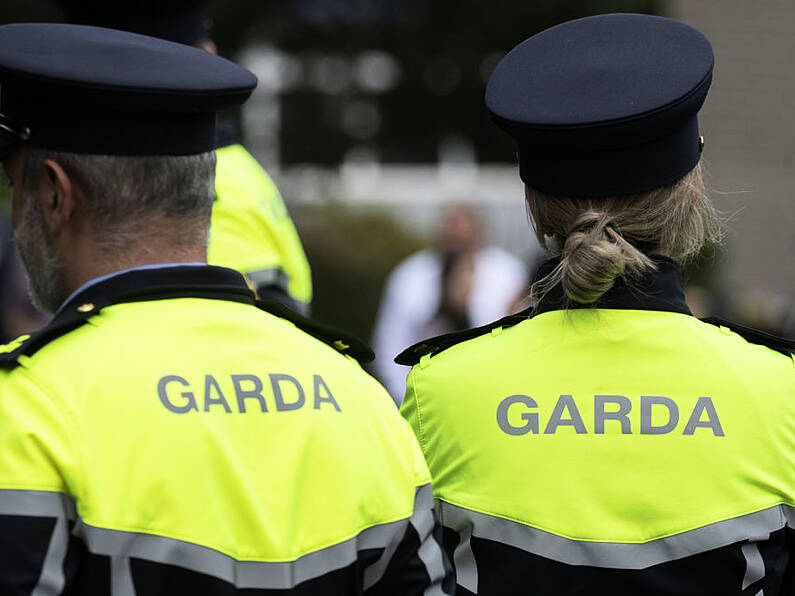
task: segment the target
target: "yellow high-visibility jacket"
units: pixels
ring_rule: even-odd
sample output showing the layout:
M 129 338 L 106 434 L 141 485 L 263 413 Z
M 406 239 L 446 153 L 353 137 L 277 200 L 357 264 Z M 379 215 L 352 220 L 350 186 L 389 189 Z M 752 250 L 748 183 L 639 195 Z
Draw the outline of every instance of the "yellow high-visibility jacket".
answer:
M 278 305 L 258 307 L 241 274 L 226 268 L 187 265 L 129 270 L 88 286 L 70 299 L 44 331 L 2 347 L 0 362 L 0 582 L 0 594 L 64 594 L 132 596 L 263 594 L 441 594 L 445 569 L 434 521 L 428 471 L 410 428 L 399 416 L 385 390 L 362 370 L 352 355 L 366 358 L 370 349 L 343 333 L 317 325 Z
M 534 313 L 510 317 L 487 327 L 420 343 L 397 359 L 414 365 L 401 411 L 413 427 L 430 468 L 447 549 L 454 561 L 460 594 L 561 596 L 585 594 L 643 596 L 795 594 L 795 357 L 795 343 L 696 319 L 689 313 L 676 264 L 656 257 L 657 271 L 629 287 L 620 280 L 594 308 L 565 309 L 559 286 L 542 299 Z
M 210 264 L 232 268 L 244 274 L 255 289 L 283 291 L 292 299 L 291 307 L 303 313 L 307 313 L 312 297 L 312 288 L 310 268 L 296 229 L 277 188 L 269 176 L 242 145 L 234 143 L 217 149 L 216 177 L 215 181 L 216 199 L 213 206 L 207 259 Z

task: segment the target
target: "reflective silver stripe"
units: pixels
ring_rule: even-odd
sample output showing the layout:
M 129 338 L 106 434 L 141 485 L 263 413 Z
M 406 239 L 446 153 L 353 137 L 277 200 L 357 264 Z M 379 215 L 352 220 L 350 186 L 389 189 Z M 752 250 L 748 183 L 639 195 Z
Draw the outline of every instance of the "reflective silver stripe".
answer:
M 63 493 L 51 491 L 0 489 L 0 514 L 9 515 L 22 515 L 40 517 L 64 517 L 72 520 L 76 518 L 76 513 L 74 501 L 70 496 Z
M 404 521 L 400 521 L 368 528 L 352 539 L 308 554 L 294 561 L 279 562 L 240 561 L 221 552 L 200 545 L 155 535 L 105 529 L 88 525 L 80 521 L 74 532 L 82 538 L 91 552 L 104 555 L 133 557 L 160 563 L 174 565 L 216 577 L 234 585 L 238 588 L 289 589 L 304 581 L 318 577 L 356 562 L 359 550 L 374 548 L 384 548 L 391 542 Z
M 705 526 L 671 536 L 640 543 L 598 542 L 565 538 L 521 523 L 473 511 L 441 501 L 441 506 L 444 513 L 444 525 L 458 532 L 468 525 L 472 526 L 472 536 L 506 544 L 549 559 L 572 565 L 583 565 L 619 569 L 643 569 L 654 565 L 679 559 L 746 540 L 751 536 L 757 536 L 779 530 L 787 525 L 787 516 L 793 519 L 792 507 L 778 505 L 763 510 Z
M 418 488 L 415 495 L 414 512 L 410 518 L 366 528 L 355 537 L 288 562 L 239 561 L 219 551 L 193 543 L 151 534 L 120 531 L 89 525 L 77 516 L 74 500 L 66 494 L 44 491 L 0 490 L 0 514 L 53 517 L 57 520 L 39 583 L 31 596 L 47 596 L 60 593 L 63 587 L 63 563 L 68 546 L 67 520 L 77 520 L 71 533 L 83 540 L 90 552 L 111 557 L 113 596 L 135 596 L 129 566 L 130 557 L 178 566 L 216 577 L 234 585 L 238 588 L 289 589 L 300 583 L 348 566 L 357 560 L 359 551 L 370 549 L 386 549 L 385 556 L 366 570 L 366 581 L 375 584 L 383 575 L 410 522 L 422 538 L 428 536 L 420 548 L 419 555 L 432 579 L 432 585 L 427 594 L 442 594 L 432 589 L 441 583 L 444 574 L 441 549 L 431 534 L 433 527 L 431 488 L 427 485 Z
M 69 541 L 68 522 L 65 516 L 57 518 L 52 533 L 45 557 L 43 562 L 40 576 L 36 585 L 32 591 L 30 596 L 54 596 L 62 593 L 66 581 L 63 568 L 68 548 Z
M 111 558 L 111 596 L 136 596 L 129 558 L 121 556 L 115 556 Z
M 784 513 L 787 520 L 787 524 L 789 528 L 795 530 L 795 506 L 785 505 L 784 504 L 783 509 Z
M 379 559 L 364 570 L 363 585 L 364 591 L 375 585 L 384 575 L 399 544 L 408 526 L 408 520 L 402 520 L 399 526 L 396 526 L 395 539 L 387 545 Z
M 431 484 L 418 488 L 415 498 L 414 512 L 410 520 L 420 539 L 420 546 L 418 550 L 418 556 L 425 566 L 431 582 L 423 593 L 428 596 L 444 596 L 442 585 L 445 575 L 443 554 L 440 545 L 434 537 L 433 533 L 435 522 L 433 514 L 434 503 Z
M 455 550 L 453 556 L 456 575 L 456 584 L 476 594 L 478 591 L 478 577 L 477 566 L 471 546 L 472 529 L 472 525 L 466 525 L 459 533 L 460 541 Z
M 425 566 L 431 580 L 431 585 L 427 590 L 433 590 L 435 581 L 440 584 L 444 576 L 443 553 L 431 534 L 434 526 L 432 510 L 434 504 L 431 486 L 429 484 L 416 488 L 414 506 L 412 517 L 403 522 L 404 526 L 397 536 L 396 540 L 387 546 L 379 559 L 365 569 L 363 586 L 366 591 L 377 583 L 383 576 L 396 550 L 403 538 L 409 522 L 413 526 L 420 539 L 420 545 L 418 556 Z M 429 541 L 437 545 L 438 552 L 434 552 L 434 545 L 426 546 Z M 427 594 L 434 594 L 442 592 L 426 591 Z
M 65 584 L 63 565 L 67 553 L 69 540 L 68 521 L 76 517 L 74 500 L 67 494 L 51 491 L 8 489 L 0 489 L 0 514 L 55 518 L 55 522 L 37 583 L 30 596 L 53 596 L 61 593 Z
M 79 519 L 72 533 L 82 539 L 92 553 L 129 559 L 133 557 L 155 562 L 177 566 L 212 576 L 232 584 L 237 588 L 288 589 L 300 583 L 348 566 L 357 560 L 359 551 L 367 549 L 387 548 L 395 541 L 399 542 L 405 532 L 406 519 L 367 528 L 351 539 L 308 554 L 293 561 L 281 562 L 240 561 L 219 551 L 193 543 L 151 534 L 111 530 L 90 525 Z
M 741 550 L 746 562 L 746 570 L 743 579 L 742 590 L 744 590 L 749 586 L 764 578 L 765 574 L 765 564 L 758 547 L 759 541 L 765 541 L 769 539 L 769 533 L 756 538 L 753 538 L 747 543 L 742 546 Z
M 265 286 L 276 286 L 286 291 L 289 286 L 289 278 L 285 271 L 279 267 L 274 267 L 254 271 L 246 272 L 246 276 L 256 287 Z

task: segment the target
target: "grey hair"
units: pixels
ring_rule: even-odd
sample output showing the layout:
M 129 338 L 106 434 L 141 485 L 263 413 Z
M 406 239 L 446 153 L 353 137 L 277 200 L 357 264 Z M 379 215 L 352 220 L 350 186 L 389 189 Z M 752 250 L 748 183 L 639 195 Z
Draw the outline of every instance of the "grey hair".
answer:
M 654 269 L 656 264 L 647 256 L 655 251 L 664 254 L 683 265 L 700 253 L 705 244 L 718 244 L 722 237 L 722 220 L 707 194 L 700 164 L 675 183 L 640 194 L 595 199 L 559 197 L 528 189 L 528 205 L 539 243 L 553 256 L 560 256 L 560 264 L 550 275 L 534 284 L 530 294 L 537 298 L 559 282 L 570 301 L 583 304 L 592 304 L 611 288 L 619 277 L 632 279 Z M 554 246 L 548 246 L 546 236 L 553 236 Z
M 122 156 L 81 154 L 43 149 L 35 146 L 27 146 L 23 153 L 23 184 L 28 190 L 36 183 L 44 161 L 51 158 L 84 190 L 89 205 L 90 215 L 100 245 L 110 251 L 124 249 L 144 232 L 154 232 L 158 223 L 169 224 L 168 232 L 175 244 L 206 243 L 214 195 L 215 151 L 183 156 Z M 180 225 L 173 225 L 176 219 Z

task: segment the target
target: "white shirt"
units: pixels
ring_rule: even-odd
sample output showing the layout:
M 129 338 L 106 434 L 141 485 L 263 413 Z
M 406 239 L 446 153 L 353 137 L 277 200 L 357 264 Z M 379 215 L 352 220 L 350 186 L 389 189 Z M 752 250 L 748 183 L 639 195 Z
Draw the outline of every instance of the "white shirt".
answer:
M 394 357 L 409 346 L 424 339 L 423 330 L 439 309 L 441 296 L 442 257 L 435 250 L 423 250 L 408 257 L 396 266 L 387 279 L 373 336 L 373 346 L 377 357 L 374 364 L 379 378 L 399 405 L 405 393 L 405 381 L 410 368 L 393 363 Z M 519 295 L 529 287 L 528 270 L 522 261 L 500 248 L 486 247 L 477 252 L 474 259 L 474 279 L 468 307 L 469 319 L 473 326 L 481 326 L 505 316 Z

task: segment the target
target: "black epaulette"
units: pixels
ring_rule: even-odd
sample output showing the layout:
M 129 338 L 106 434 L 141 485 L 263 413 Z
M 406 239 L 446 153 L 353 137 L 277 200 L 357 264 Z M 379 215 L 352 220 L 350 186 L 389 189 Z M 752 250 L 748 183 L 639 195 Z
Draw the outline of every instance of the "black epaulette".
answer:
M 107 304 L 83 303 L 76 306 L 68 311 L 61 313 L 43 328 L 30 334 L 22 335 L 11 342 L 0 346 L 0 366 L 9 367 L 16 366 L 19 356 L 31 356 L 40 349 L 59 337 L 81 326 L 91 317 L 97 314 Z
M 532 312 L 532 307 L 525 310 L 480 327 L 459 331 L 424 340 L 408 348 L 398 355 L 394 360 L 397 364 L 413 366 L 419 362 L 422 357 L 428 354 L 435 355 L 454 345 L 486 334 L 499 327 L 510 327 L 528 319 Z
M 292 322 L 295 326 L 332 347 L 343 354 L 351 356 L 361 363 L 371 362 L 375 356 L 369 345 L 352 334 L 329 325 L 323 324 L 303 316 L 291 310 L 286 306 L 278 302 L 267 302 L 257 301 L 257 306 L 261 309 L 274 315 Z
M 789 339 L 776 336 L 762 331 L 747 327 L 715 317 L 708 317 L 700 320 L 703 322 L 720 327 L 725 327 L 744 338 L 749 342 L 765 346 L 788 356 L 795 354 L 795 339 Z

